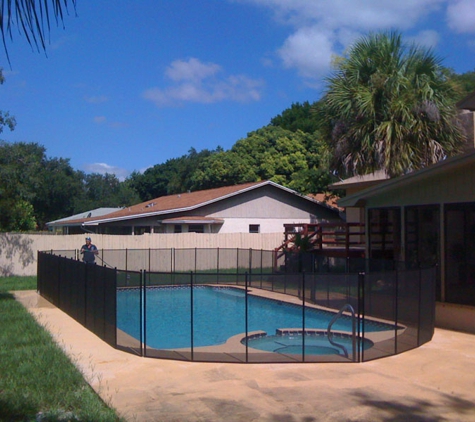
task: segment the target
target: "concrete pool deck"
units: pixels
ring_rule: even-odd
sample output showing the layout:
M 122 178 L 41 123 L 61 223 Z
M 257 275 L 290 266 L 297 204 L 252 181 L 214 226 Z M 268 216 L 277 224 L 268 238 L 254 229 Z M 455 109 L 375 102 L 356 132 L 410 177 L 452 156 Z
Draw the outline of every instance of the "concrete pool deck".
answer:
M 99 395 L 129 421 L 162 421 L 166 422 L 223 421 L 305 422 L 320 421 L 475 421 L 475 335 L 436 329 L 433 340 L 417 349 L 394 356 L 365 363 L 252 364 L 202 363 L 173 361 L 138 357 L 112 348 L 67 315 L 32 291 L 14 292 L 15 296 L 48 331 L 84 374 L 86 379 Z

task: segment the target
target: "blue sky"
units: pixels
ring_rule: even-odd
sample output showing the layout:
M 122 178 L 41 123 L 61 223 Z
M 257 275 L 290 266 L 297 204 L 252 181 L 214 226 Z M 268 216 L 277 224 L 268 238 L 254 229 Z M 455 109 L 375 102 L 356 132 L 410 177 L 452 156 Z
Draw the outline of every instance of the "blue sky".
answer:
M 4 51 L 0 50 L 0 63 L 7 81 L 0 87 L 0 108 L 17 117 L 17 127 L 13 132 L 3 131 L 0 138 L 9 142 L 35 142 L 45 147 L 48 157 L 68 158 L 74 168 L 85 172 L 114 173 L 122 180 L 129 174 L 186 154 L 193 147 L 198 151 L 220 147 L 227 149 L 250 132 L 268 124 L 271 119 L 296 102 L 315 101 L 320 98 L 335 55 L 340 55 L 359 37 L 371 31 L 398 30 L 404 34 L 405 39 L 432 48 L 445 65 L 460 73 L 475 70 L 475 0 L 247 0 L 127 0 L 105 1 L 77 0 L 77 16 L 72 12 L 64 19 L 64 27 L 52 28 L 46 52 L 39 53 L 14 31 L 12 41 L 8 41 L 11 68 Z

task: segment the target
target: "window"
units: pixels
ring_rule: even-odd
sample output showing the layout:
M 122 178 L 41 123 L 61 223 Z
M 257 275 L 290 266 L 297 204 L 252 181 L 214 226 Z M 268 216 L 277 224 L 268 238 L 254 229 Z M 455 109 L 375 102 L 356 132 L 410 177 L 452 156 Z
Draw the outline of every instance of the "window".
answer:
M 200 224 L 191 224 L 190 226 L 189 224 L 188 232 L 199 233 L 204 233 L 204 225 Z
M 425 206 L 411 206 L 405 208 L 405 215 L 406 261 L 412 268 L 416 268 L 420 266 L 434 265 L 439 262 L 439 231 L 440 226 L 439 209 L 437 205 L 429 205 Z
M 370 258 L 375 259 L 379 259 L 398 260 L 400 249 L 400 208 L 380 208 L 378 209 L 372 209 L 368 210 L 369 228 L 369 244 Z
M 249 227 L 249 233 L 260 233 L 260 225 L 258 224 L 250 224 Z
M 182 233 L 182 226 L 180 225 L 174 225 L 174 233 Z
M 475 203 L 462 203 L 460 204 L 451 204 L 445 206 L 445 255 L 446 259 L 445 290 L 445 301 L 452 303 L 475 306 Z
M 149 226 L 146 227 L 142 226 L 135 226 L 134 229 L 134 234 L 137 235 L 142 235 L 146 233 L 150 233 L 151 230 Z

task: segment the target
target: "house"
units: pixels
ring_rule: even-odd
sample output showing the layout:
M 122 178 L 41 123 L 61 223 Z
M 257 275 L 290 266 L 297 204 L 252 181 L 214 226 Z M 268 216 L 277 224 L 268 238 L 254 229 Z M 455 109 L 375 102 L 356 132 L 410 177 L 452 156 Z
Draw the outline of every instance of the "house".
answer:
M 157 198 L 101 216 L 91 216 L 86 218 L 66 219 L 48 223 L 51 228 L 66 227 L 70 233 L 73 227 L 82 228 L 87 231 L 104 234 L 180 233 L 185 232 L 210 233 L 282 233 L 285 223 L 312 223 L 340 221 L 338 209 L 324 202 L 303 195 L 270 181 L 256 182 L 199 191 L 170 195 Z
M 46 223 L 49 230 L 57 234 L 80 234 L 84 232 L 81 228 L 79 224 L 73 224 L 69 222 L 94 217 L 98 217 L 103 216 L 122 209 L 123 208 L 109 208 L 103 207 L 77 214 L 61 219 L 55 220 L 51 222 Z
M 375 259 L 382 258 L 405 262 L 410 267 L 416 268 L 420 265 L 437 265 L 438 269 L 436 298 L 437 302 L 436 318 L 438 326 L 475 332 L 475 150 L 450 158 L 428 167 L 399 177 L 380 182 L 365 189 L 355 191 L 339 201 L 339 205 L 346 208 L 359 209 L 366 226 L 366 257 Z

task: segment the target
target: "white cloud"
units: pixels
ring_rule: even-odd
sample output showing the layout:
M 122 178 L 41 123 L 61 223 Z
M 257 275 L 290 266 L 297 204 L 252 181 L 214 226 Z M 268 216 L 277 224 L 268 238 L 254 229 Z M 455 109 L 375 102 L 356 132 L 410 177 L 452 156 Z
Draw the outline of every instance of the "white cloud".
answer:
M 175 81 L 199 81 L 215 75 L 221 71 L 221 67 L 217 64 L 211 63 L 201 63 L 197 58 L 192 58 L 187 61 L 179 60 L 174 61 L 166 70 L 166 75 L 171 79 Z
M 462 33 L 475 33 L 475 0 L 453 0 L 448 3 L 447 12 L 447 21 L 450 28 L 457 32 Z
M 127 170 L 119 167 L 114 166 L 104 163 L 91 163 L 93 164 L 88 164 L 84 166 L 84 170 L 89 173 L 96 173 L 104 175 L 107 173 L 109 174 L 113 174 L 121 181 L 125 180 L 125 178 L 131 173 Z
M 143 98 L 151 101 L 160 106 L 172 105 L 185 102 L 204 103 L 213 103 L 227 100 L 240 102 L 257 101 L 260 99 L 263 82 L 259 80 L 255 80 L 242 75 L 222 75 L 223 71 L 219 65 L 212 63 L 202 63 L 197 58 L 192 58 L 187 61 L 179 60 L 173 62 L 166 70 L 165 74 L 173 83 L 165 88 L 154 87 L 147 90 L 143 93 Z
M 319 79 L 326 74 L 331 64 L 332 57 L 335 53 L 340 54 L 352 44 L 360 35 L 373 31 L 390 30 L 397 29 L 401 31 L 416 28 L 421 19 L 442 8 L 447 0 L 323 0 L 234 0 L 234 1 L 252 4 L 270 9 L 278 22 L 292 28 L 292 32 L 283 43 L 277 52 L 285 67 L 298 69 L 299 74 L 309 79 Z M 439 37 L 436 31 L 422 31 L 413 39 L 427 46 L 433 46 L 437 44 Z M 461 0 L 456 3 L 474 3 L 475 0 Z M 473 16 L 470 22 L 475 22 Z M 473 6 L 470 14 L 475 10 Z
M 294 67 L 298 69 L 301 75 L 308 78 L 312 78 L 326 72 L 329 68 L 332 55 L 333 55 L 331 34 L 322 32 L 316 27 L 304 28 L 298 30 L 287 39 L 284 44 L 278 52 L 285 66 L 289 68 Z
M 318 24 L 327 29 L 337 30 L 338 28 L 345 27 L 366 31 L 392 27 L 407 28 L 414 26 L 422 16 L 440 8 L 448 0 L 401 0 L 397 1 L 389 0 L 311 0 L 241 0 L 239 1 L 268 7 L 273 11 L 276 18 L 281 22 L 298 27 Z

